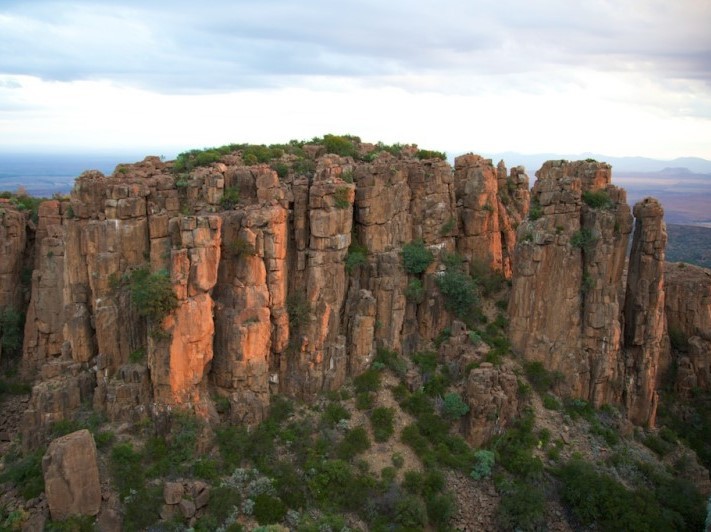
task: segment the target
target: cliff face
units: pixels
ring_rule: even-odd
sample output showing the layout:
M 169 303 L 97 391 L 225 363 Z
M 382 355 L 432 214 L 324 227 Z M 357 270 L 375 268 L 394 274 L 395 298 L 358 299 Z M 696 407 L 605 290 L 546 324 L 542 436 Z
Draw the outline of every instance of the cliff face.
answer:
M 533 187 L 531 213 L 528 220 L 520 226 L 513 265 L 513 285 L 509 307 L 511 318 L 510 334 L 513 348 L 528 360 L 541 361 L 549 369 L 559 371 L 565 376 L 560 386 L 562 394 L 583 398 L 598 406 L 605 403 L 624 404 L 631 421 L 642 424 L 653 424 L 656 410 L 656 386 L 659 360 L 666 348 L 663 263 L 666 238 L 661 208 L 655 199 L 647 199 L 635 206 L 634 213 L 637 220 L 626 283 L 624 276 L 626 254 L 632 219 L 625 192 L 611 184 L 610 166 L 601 163 L 550 161 L 537 173 L 538 179 Z
M 470 154 L 457 159 L 454 170 L 439 158 L 419 160 L 414 147 L 405 147 L 400 154 L 372 153 L 369 163 L 325 153 L 322 146 L 304 146 L 305 157 L 282 155 L 278 167 L 245 163 L 246 155 L 237 150 L 216 162 L 181 173 L 154 156 L 134 165 L 120 165 L 110 177 L 91 170 L 78 177 L 69 202 L 47 201 L 39 210 L 32 288 L 25 331 L 22 371 L 36 382 L 26 420 L 26 441 L 37 441 L 49 424 L 69 416 L 88 401 L 111 420 L 133 421 L 175 406 L 191 408 L 208 417 L 216 415 L 215 399 L 232 422 L 254 424 L 264 418 L 272 393 L 308 398 L 324 390 L 334 390 L 369 367 L 377 348 L 411 351 L 422 348 L 452 322 L 435 282 L 444 255 L 458 252 L 466 264 L 482 264 L 508 274 L 516 224 L 525 216 L 528 178 L 520 167 L 507 176 L 505 167 Z M 25 217 L 12 211 L 4 219 L 3 288 L 16 286 L 22 258 L 27 252 Z M 422 298 L 406 298 L 409 279 L 400 256 L 404 244 L 420 240 L 437 260 L 421 276 Z M 163 315 L 151 315 L 135 300 L 136 282 L 157 283 L 162 275 L 168 281 L 172 302 Z M 4 288 L 3 298 L 19 297 Z
M 711 271 L 706 269 L 683 263 L 671 264 L 667 263 L 665 274 L 665 309 L 670 337 L 675 348 L 673 360 L 665 360 L 661 366 L 670 374 L 671 366 L 675 366 L 676 372 L 670 376 L 675 378 L 674 386 L 678 394 L 686 398 L 690 398 L 695 389 L 711 390 Z
M 27 216 L 8 208 L 3 218 L 2 298 L 22 303 L 16 289 L 23 262 L 33 257 L 32 285 L 25 329 L 22 370 L 36 382 L 25 422 L 27 442 L 36 441 L 51 423 L 67 417 L 88 402 L 113 421 L 132 421 L 176 407 L 189 408 L 208 418 L 223 415 L 235 423 L 257 424 L 266 414 L 273 393 L 309 399 L 321 391 L 334 390 L 369 367 L 379 347 L 408 353 L 430 347 L 432 340 L 454 324 L 437 284 L 457 253 L 464 271 L 494 270 L 511 279 L 509 335 L 514 351 L 564 375 L 558 392 L 599 404 L 622 404 L 634 423 L 654 423 L 657 380 L 669 363 L 664 292 L 664 230 L 661 207 L 652 199 L 635 206 L 637 222 L 627 276 L 627 249 L 633 221 L 624 191 L 611 184 L 611 168 L 603 163 L 550 161 L 539 170 L 529 201 L 528 178 L 521 167 L 511 169 L 471 154 L 458 157 L 453 168 L 439 158 L 418 159 L 415 147 L 405 147 L 396 155 L 361 145 L 358 159 L 325 153 L 324 146 L 304 146 L 300 155 L 280 153 L 269 167 L 241 149 L 221 155 L 220 160 L 184 171 L 153 156 L 133 165 L 120 165 L 111 177 L 88 171 L 77 179 L 70 201 L 43 203 L 36 228 L 27 229 Z M 501 430 L 517 414 L 517 383 L 512 368 L 483 365 L 470 373 L 464 394 L 472 412 L 466 431 L 471 442 L 481 442 Z M 440 359 L 481 364 L 487 353 L 471 347 L 465 326 L 457 321 L 458 334 L 439 348 Z M 709 327 L 692 316 L 708 302 L 701 297 L 685 311 L 677 294 L 666 307 L 677 309 L 673 326 L 696 338 Z M 420 272 L 405 271 L 402 247 L 414 242 L 433 257 Z M 697 383 L 707 383 L 707 355 L 690 355 L 688 364 Z M 162 288 L 146 302 L 136 298 L 136 291 Z

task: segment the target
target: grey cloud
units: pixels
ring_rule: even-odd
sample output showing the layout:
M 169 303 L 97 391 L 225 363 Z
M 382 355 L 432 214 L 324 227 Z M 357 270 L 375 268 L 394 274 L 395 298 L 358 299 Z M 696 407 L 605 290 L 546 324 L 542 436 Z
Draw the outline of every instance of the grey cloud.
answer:
M 436 3 L 388 2 L 325 2 L 318 0 L 297 3 L 273 0 L 231 2 L 137 1 L 78 1 L 70 2 L 9 2 L 0 14 L 0 73 L 27 74 L 55 80 L 106 79 L 166 92 L 203 92 L 260 87 L 277 87 L 307 76 L 334 76 L 363 79 L 367 83 L 394 83 L 410 74 L 463 76 L 531 72 L 547 67 L 564 69 L 583 64 L 598 69 L 638 69 L 656 76 L 711 81 L 711 38 L 703 25 L 704 3 L 699 2 L 664 10 L 645 0 L 624 4 L 584 3 L 558 0 L 542 3 L 521 0 L 472 2 L 447 0 Z

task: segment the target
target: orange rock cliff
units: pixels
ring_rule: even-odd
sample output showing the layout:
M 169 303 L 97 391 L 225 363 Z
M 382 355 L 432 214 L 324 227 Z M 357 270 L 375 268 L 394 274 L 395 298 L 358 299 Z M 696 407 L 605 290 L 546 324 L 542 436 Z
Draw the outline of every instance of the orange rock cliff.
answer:
M 630 210 L 623 190 L 611 184 L 611 166 L 593 161 L 549 161 L 539 170 L 531 193 L 524 168 L 510 169 L 470 153 L 457 158 L 454 165 L 409 146 L 394 154 L 360 143 L 356 157 L 328 154 L 321 145 L 304 145 L 298 155 L 286 151 L 264 165 L 237 149 L 208 164 L 185 169 L 155 157 L 120 167 L 109 177 L 92 170 L 77 177 L 70 200 L 43 202 L 36 224 L 9 204 L 0 204 L 0 307 L 26 310 L 21 372 L 35 384 L 23 425 L 27 444 L 37 442 L 52 423 L 69 417 L 87 402 L 113 421 L 132 422 L 176 408 L 188 408 L 207 418 L 216 416 L 216 401 L 227 403 L 232 423 L 257 424 L 264 416 L 274 393 L 306 399 L 326 390 L 333 390 L 368 368 L 379 347 L 408 353 L 427 347 L 447 327 L 452 335 L 439 349 L 440 359 L 477 359 L 464 325 L 450 309 L 436 282 L 459 255 L 464 268 L 494 269 L 510 280 L 509 336 L 514 354 L 563 374 L 560 394 L 621 406 L 634 424 L 654 425 L 659 379 L 672 362 L 667 327 L 691 337 L 688 354 L 678 361 L 678 389 L 709 385 L 710 339 L 703 336 L 711 323 L 711 277 L 695 268 L 665 278 L 663 209 L 649 197 Z M 469 374 L 466 394 L 471 410 L 466 429 L 471 442 L 485 441 L 496 428 L 486 424 L 492 410 L 504 420 L 516 417 L 516 377 L 508 368 L 482 364 Z M 422 273 L 408 273 L 403 265 L 402 246 L 419 241 L 435 258 Z M 22 295 L 22 270 L 32 270 L 31 283 Z M 137 293 L 148 287 L 148 300 L 140 307 Z M 407 296 L 414 280 L 418 297 Z

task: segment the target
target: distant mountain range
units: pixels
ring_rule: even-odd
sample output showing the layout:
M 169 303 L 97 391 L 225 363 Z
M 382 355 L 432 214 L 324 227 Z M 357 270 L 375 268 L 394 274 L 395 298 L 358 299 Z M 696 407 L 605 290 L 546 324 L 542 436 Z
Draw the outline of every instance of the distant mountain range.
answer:
M 20 154 L 0 153 L 0 190 L 16 191 L 20 185 L 30 194 L 36 196 L 51 196 L 54 192 L 66 193 L 72 188 L 75 178 L 86 170 L 95 169 L 110 174 L 119 163 L 132 162 L 143 159 L 144 155 L 128 154 Z
M 500 152 L 496 153 L 482 153 L 482 155 L 492 159 L 495 163 L 503 159 L 509 168 L 514 166 L 521 165 L 525 166 L 532 179 L 535 173 L 545 161 L 558 159 L 575 160 L 583 160 L 589 158 L 608 163 L 613 167 L 613 181 L 618 172 L 658 172 L 667 169 L 684 169 L 693 173 L 711 173 L 711 160 L 695 157 L 685 157 L 668 160 L 639 157 L 616 157 L 593 153 L 571 154 L 548 153 L 542 154 L 523 154 L 515 152 Z

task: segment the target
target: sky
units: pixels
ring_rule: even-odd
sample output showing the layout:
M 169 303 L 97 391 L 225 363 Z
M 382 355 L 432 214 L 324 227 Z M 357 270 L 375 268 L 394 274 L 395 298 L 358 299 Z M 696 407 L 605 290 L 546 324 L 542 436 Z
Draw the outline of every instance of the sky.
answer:
M 614 156 L 643 156 L 669 159 L 682 156 L 711 157 L 711 2 L 707 0 L 463 0 L 413 1 L 234 0 L 216 1 L 151 0 L 0 1 L 0 151 L 131 152 L 174 155 L 180 151 L 237 142 L 277 143 L 334 133 L 359 135 L 364 141 L 412 143 L 446 152 L 602 153 Z

